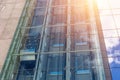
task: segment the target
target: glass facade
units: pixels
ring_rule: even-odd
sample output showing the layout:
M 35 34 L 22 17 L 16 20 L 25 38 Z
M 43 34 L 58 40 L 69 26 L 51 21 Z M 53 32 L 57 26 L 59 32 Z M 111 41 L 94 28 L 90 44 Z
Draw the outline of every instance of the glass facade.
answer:
M 15 80 L 111 80 L 111 78 L 108 79 L 109 71 L 109 66 L 105 68 L 105 64 L 109 63 L 108 62 L 106 58 L 104 61 L 103 51 L 102 53 L 101 47 L 105 44 L 101 43 L 100 36 L 104 36 L 98 33 L 103 31 L 98 31 L 98 27 L 95 15 L 99 13 L 95 13 L 94 8 L 94 0 L 89 1 L 89 0 L 31 0 L 27 1 L 24 9 L 17 29 L 9 52 L 3 70 L 1 77 L 1 80 L 10 80 L 8 79 Z M 108 37 L 112 35 L 103 34 L 107 37 Z M 111 36 L 116 36 L 117 35 L 113 35 Z M 103 62 L 106 60 L 106 63 Z
M 120 18 L 120 1 L 118 0 L 98 0 L 99 15 L 100 17 L 102 28 L 100 31 L 102 31 L 104 35 L 105 44 L 106 46 L 109 63 L 111 73 L 112 79 L 113 80 L 119 80 L 120 78 L 120 57 L 119 59 L 120 55 L 120 22 L 119 24 Z

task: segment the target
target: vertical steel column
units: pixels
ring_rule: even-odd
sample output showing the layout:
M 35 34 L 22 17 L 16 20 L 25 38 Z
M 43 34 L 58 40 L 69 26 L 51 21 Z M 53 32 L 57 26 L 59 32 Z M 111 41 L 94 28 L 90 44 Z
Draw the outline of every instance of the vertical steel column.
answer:
M 70 80 L 71 73 L 70 70 L 70 51 L 71 39 L 70 34 L 71 30 L 70 21 L 71 11 L 70 0 L 67 0 L 67 45 L 66 52 L 67 50 L 66 57 L 66 80 Z

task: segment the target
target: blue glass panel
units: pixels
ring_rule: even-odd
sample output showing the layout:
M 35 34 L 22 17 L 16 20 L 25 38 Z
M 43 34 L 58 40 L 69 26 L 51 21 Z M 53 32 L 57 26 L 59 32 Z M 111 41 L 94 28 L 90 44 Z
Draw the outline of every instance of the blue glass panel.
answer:
M 87 45 L 87 42 L 77 42 L 76 45 Z
M 111 68 L 112 80 L 120 80 L 120 68 Z
M 116 53 L 117 55 L 120 50 L 120 39 L 118 38 L 105 38 L 105 43 L 108 55 L 109 56 L 116 56 Z
M 50 72 L 50 75 L 62 75 L 62 72 Z
M 114 57 L 108 58 L 109 60 L 110 68 L 120 68 L 120 57 L 116 57 L 112 56 Z
M 77 73 L 75 74 L 90 74 L 90 70 L 79 70 L 75 72 Z
M 41 29 L 39 28 L 31 28 L 29 32 L 30 37 L 31 36 L 38 37 L 40 33 Z
M 65 45 L 61 43 L 62 44 L 54 44 L 53 47 L 61 47 Z
M 112 80 L 120 80 L 120 39 L 118 38 L 105 38 L 105 41 L 107 52 L 109 63 L 111 70 Z
M 36 62 L 37 61 L 33 60 L 31 61 L 22 61 L 21 60 L 20 65 L 18 73 L 17 78 L 16 80 L 24 80 L 22 79 L 26 80 L 26 79 L 28 75 L 31 79 L 32 80 L 33 79 L 34 71 L 35 66 Z
M 37 26 L 42 25 L 44 20 L 44 16 L 35 16 L 34 15 L 33 20 L 32 26 Z
M 27 50 L 22 50 L 22 52 L 35 52 L 35 49 L 25 49 Z

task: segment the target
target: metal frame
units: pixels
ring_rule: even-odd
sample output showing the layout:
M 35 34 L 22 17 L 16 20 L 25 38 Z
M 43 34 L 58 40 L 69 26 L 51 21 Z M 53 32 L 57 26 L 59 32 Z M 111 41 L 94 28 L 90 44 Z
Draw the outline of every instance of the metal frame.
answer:
M 102 44 L 97 44 L 97 48 L 96 49 L 82 50 L 76 50 L 72 51 L 70 47 L 71 47 L 71 26 L 76 25 L 85 24 L 89 24 L 97 31 L 93 32 L 93 36 L 95 33 L 96 38 L 99 39 L 99 34 L 98 34 L 96 26 L 97 26 L 96 22 L 95 17 L 94 15 L 98 13 L 95 13 L 92 4 L 93 6 L 93 2 L 91 1 L 89 1 L 89 7 L 89 9 L 87 5 L 86 7 L 90 10 L 88 12 L 90 13 L 88 21 L 90 22 L 86 23 L 80 23 L 72 24 L 70 20 L 71 18 L 71 5 L 74 6 L 81 8 L 84 6 L 72 5 L 71 0 L 66 0 L 67 4 L 65 5 L 67 8 L 67 20 L 66 18 L 67 23 L 66 24 L 62 24 L 54 25 L 49 24 L 50 12 L 53 7 L 56 8 L 58 7 L 58 6 L 52 6 L 52 0 L 51 0 L 47 3 L 46 10 L 44 16 L 45 16 L 44 20 L 43 25 L 36 27 L 40 27 L 42 28 L 41 37 L 41 41 L 39 43 L 39 48 L 37 52 L 33 54 L 20 54 L 21 43 L 25 33 L 25 30 L 30 28 L 29 26 L 31 23 L 31 16 L 33 16 L 33 11 L 35 7 L 36 3 L 36 0 L 26 0 L 26 4 L 24 8 L 19 22 L 13 39 L 9 50 L 8 53 L 6 60 L 1 73 L 0 78 L 2 80 L 13 79 L 13 75 L 17 73 L 18 70 L 14 70 L 19 67 L 20 56 L 27 55 L 37 55 L 37 59 L 36 64 L 34 76 L 33 80 L 39 80 L 39 78 L 41 75 L 41 64 L 40 60 L 41 56 L 39 55 L 44 54 L 58 54 L 62 53 L 66 54 L 66 66 L 65 68 L 66 72 L 65 77 L 66 75 L 66 80 L 70 80 L 71 76 L 71 71 L 70 62 L 71 56 L 69 55 L 73 52 L 78 52 L 91 51 L 95 51 L 99 53 L 99 52 L 101 53 L 101 50 L 99 45 L 101 45 Z M 45 31 L 46 33 L 46 29 L 48 26 L 53 27 L 63 26 L 67 26 L 66 43 L 66 49 L 65 51 L 61 51 L 45 52 L 43 50 L 43 46 L 42 44 L 46 38 L 45 38 L 46 36 Z M 103 65 L 99 64 L 102 62 L 97 61 L 96 63 L 97 65 L 102 67 Z M 97 58 L 102 58 L 101 54 L 98 54 L 97 53 Z M 64 7 L 63 5 L 59 5 L 59 6 L 60 7 Z M 39 8 L 45 8 L 43 7 L 36 7 Z M 100 74 L 98 74 L 102 76 L 104 75 Z M 102 79 L 100 78 L 100 80 L 104 80 Z M 99 43 L 99 42 L 100 41 L 96 42 Z M 98 69 L 97 70 L 100 72 Z M 33 28 L 35 28 L 34 26 Z M 86 1 L 87 3 L 87 0 Z M 94 12 L 91 12 L 92 11 Z M 17 60 L 19 61 L 16 61 Z M 98 62 L 100 63 L 97 63 Z

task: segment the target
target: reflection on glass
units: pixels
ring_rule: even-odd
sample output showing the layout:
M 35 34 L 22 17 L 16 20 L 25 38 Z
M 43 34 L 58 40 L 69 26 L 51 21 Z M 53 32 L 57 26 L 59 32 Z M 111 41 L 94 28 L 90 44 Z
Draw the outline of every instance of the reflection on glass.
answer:
M 66 45 L 66 38 L 65 33 L 66 35 L 65 26 L 60 27 L 56 26 L 57 27 L 48 27 L 46 30 L 46 34 L 45 39 L 43 43 L 44 47 L 43 45 L 43 51 L 62 51 L 66 49 L 65 47 Z
M 67 5 L 67 1 L 65 0 L 52 0 L 52 6 L 65 5 Z
M 108 0 L 109 4 L 110 2 L 110 7 L 113 9 L 120 8 L 120 4 L 119 6 L 120 3 L 120 0 L 114 0 L 116 1 L 112 0 Z
M 97 2 L 98 8 L 101 9 L 109 9 L 108 1 L 106 0 L 96 0 Z
M 103 34 L 105 38 L 113 38 L 111 37 L 115 38 L 113 37 L 118 37 L 118 34 L 116 30 L 103 30 Z
M 113 80 L 119 80 L 119 75 L 117 74 L 120 74 L 120 70 L 119 72 L 120 68 L 120 39 L 118 38 L 105 38 L 105 41 L 108 55 L 109 64 L 111 69 L 112 79 Z
M 103 79 L 102 77 L 104 77 L 99 75 L 101 72 L 102 74 L 102 68 L 100 73 L 99 71 L 101 66 L 97 66 L 98 62 L 97 64 L 97 58 L 96 60 L 97 56 L 96 58 L 96 53 L 95 53 L 91 51 L 82 51 L 84 52 L 72 53 L 71 54 L 71 62 L 70 60 L 71 66 L 71 73 L 72 77 L 71 75 L 71 80 L 80 80 L 78 79 L 87 80 L 99 80 L 100 78 Z
M 34 73 L 35 63 L 37 62 L 33 61 L 22 61 L 21 60 L 20 65 L 17 78 L 16 80 L 33 80 Z
M 114 15 L 115 20 L 116 24 L 116 28 L 117 26 L 119 29 L 120 25 L 120 21 L 119 23 L 120 19 L 120 15 Z
M 112 12 L 114 15 L 119 15 L 120 13 L 120 9 L 113 9 Z
M 115 24 L 112 16 L 100 16 L 102 27 L 102 29 L 114 29 L 115 28 Z
M 104 15 L 108 16 L 106 15 L 112 15 L 112 14 L 111 10 L 107 9 L 109 10 L 99 10 L 100 16 L 106 16 Z
M 65 53 L 61 54 L 63 53 L 60 53 L 56 54 L 43 54 L 40 56 L 41 62 L 38 63 L 42 65 L 38 66 L 40 67 L 40 71 L 37 73 L 41 73 L 41 76 L 40 76 L 37 74 L 39 77 L 38 79 L 43 80 L 65 80 L 65 70 L 66 58 L 64 57 L 66 57 Z
M 118 68 L 111 68 L 112 80 L 119 80 L 120 78 L 120 67 Z

